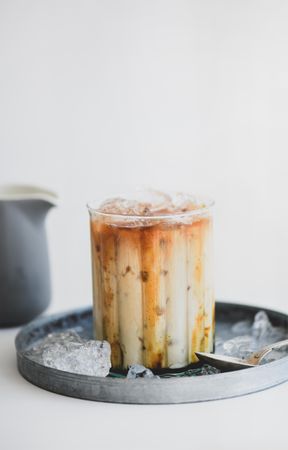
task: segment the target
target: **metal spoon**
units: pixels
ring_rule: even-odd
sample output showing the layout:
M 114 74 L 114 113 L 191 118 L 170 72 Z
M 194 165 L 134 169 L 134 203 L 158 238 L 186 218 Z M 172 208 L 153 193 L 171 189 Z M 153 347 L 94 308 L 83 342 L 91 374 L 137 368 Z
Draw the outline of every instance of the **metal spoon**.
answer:
M 253 353 L 250 357 L 246 359 L 242 359 L 223 355 L 215 354 L 200 352 L 194 352 L 200 361 L 207 363 L 212 366 L 221 370 L 222 372 L 239 370 L 259 365 L 262 360 L 267 354 L 273 350 L 288 346 L 288 339 L 265 346 L 260 350 Z

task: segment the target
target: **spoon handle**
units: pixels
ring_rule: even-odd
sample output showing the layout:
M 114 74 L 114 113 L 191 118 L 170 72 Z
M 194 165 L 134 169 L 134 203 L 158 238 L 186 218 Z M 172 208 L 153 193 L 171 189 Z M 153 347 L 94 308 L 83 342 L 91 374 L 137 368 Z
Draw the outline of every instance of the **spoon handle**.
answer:
M 248 358 L 248 362 L 251 364 L 256 364 L 254 365 L 260 364 L 261 360 L 269 353 L 274 350 L 279 349 L 283 347 L 288 346 L 288 338 L 284 340 L 280 341 L 266 346 L 260 350 L 252 354 L 250 358 Z

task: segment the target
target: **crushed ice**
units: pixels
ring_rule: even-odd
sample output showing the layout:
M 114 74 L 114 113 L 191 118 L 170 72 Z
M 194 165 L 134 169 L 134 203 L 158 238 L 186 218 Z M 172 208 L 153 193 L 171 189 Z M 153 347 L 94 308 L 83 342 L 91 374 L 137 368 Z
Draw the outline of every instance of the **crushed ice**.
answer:
M 84 340 L 74 331 L 55 333 L 50 334 L 42 341 L 27 352 L 30 358 L 48 367 L 73 373 L 104 377 L 108 375 L 111 365 L 110 359 L 111 351 L 110 344 L 106 341 Z
M 153 372 L 149 369 L 142 365 L 136 364 L 135 365 L 131 365 L 128 371 L 127 376 L 128 379 L 145 378 L 150 378 L 148 379 L 157 378 L 159 379 L 159 376 L 153 374 Z
M 266 312 L 264 311 L 260 311 L 256 313 L 253 323 L 252 323 L 247 320 L 237 322 L 232 326 L 231 330 L 234 337 L 226 340 L 225 332 L 222 337 L 218 337 L 215 344 L 216 346 L 215 353 L 246 359 L 254 352 L 259 350 L 266 345 L 279 341 L 286 338 L 287 334 L 284 329 L 280 327 L 276 327 L 272 325 Z M 272 352 L 264 358 L 263 363 L 270 362 L 285 356 L 287 348 L 282 350 L 278 350 Z

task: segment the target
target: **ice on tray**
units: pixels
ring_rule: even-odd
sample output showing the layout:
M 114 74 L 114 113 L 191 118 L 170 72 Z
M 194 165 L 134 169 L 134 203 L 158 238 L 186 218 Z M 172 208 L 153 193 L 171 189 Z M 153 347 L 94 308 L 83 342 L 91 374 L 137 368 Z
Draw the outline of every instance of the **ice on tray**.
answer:
M 222 337 L 216 339 L 216 353 L 223 354 L 229 356 L 238 357 L 244 359 L 248 358 L 253 353 L 268 344 L 276 342 L 286 338 L 287 334 L 283 328 L 273 326 L 269 319 L 268 314 L 264 311 L 260 311 L 256 313 L 253 323 L 252 323 L 247 320 L 238 322 L 232 326 L 231 330 L 234 335 L 234 337 L 230 339 L 226 339 Z M 269 362 L 282 357 L 287 354 L 287 350 L 275 351 L 267 356 L 263 362 Z
M 36 346 L 29 350 L 29 357 L 45 366 L 73 373 L 104 377 L 108 375 L 111 365 L 110 359 L 111 353 L 110 344 L 106 341 L 84 340 L 74 331 L 67 331 L 69 332 L 55 333 L 50 334 Z
M 153 372 L 149 369 L 142 365 L 137 364 L 130 366 L 130 367 L 128 371 L 127 376 L 128 379 L 145 378 L 159 378 L 159 376 L 153 374 Z

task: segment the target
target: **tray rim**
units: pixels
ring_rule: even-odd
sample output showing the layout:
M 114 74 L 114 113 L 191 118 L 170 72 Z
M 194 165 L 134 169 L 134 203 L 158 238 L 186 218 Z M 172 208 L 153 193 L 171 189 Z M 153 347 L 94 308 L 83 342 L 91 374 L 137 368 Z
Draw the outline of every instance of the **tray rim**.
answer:
M 35 328 L 63 319 L 69 315 L 75 314 L 80 315 L 91 314 L 92 306 L 88 306 L 41 317 L 34 320 L 22 328 L 18 333 L 15 339 L 15 343 L 17 354 L 17 364 L 19 372 L 26 380 L 39 387 L 52 392 L 72 397 L 104 402 L 136 404 L 162 404 L 189 403 L 223 399 L 235 397 L 261 391 L 285 382 L 288 378 L 288 355 L 278 360 L 265 365 L 237 371 L 210 375 L 203 377 L 188 377 L 153 379 L 132 379 L 105 377 L 97 377 L 89 375 L 77 374 L 47 367 L 26 357 L 22 347 L 22 339 Z M 253 312 L 264 310 L 268 315 L 280 317 L 288 322 L 288 315 L 282 312 L 263 307 L 225 301 L 217 301 L 216 306 L 221 309 L 229 308 L 244 309 Z

